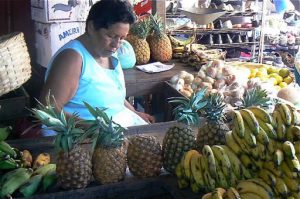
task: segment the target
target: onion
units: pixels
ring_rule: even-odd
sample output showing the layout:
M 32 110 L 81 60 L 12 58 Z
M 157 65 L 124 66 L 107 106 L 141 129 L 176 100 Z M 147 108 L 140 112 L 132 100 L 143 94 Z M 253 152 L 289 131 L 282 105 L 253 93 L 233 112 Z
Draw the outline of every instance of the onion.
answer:
M 180 78 L 184 79 L 185 77 L 188 73 L 185 71 L 180 71 L 179 74 L 179 78 Z
M 184 79 L 186 84 L 191 84 L 193 82 L 194 78 L 194 76 L 192 74 L 188 73 L 187 73 Z
M 210 68 L 207 68 L 206 72 L 209 77 L 214 78 L 215 78 L 217 73 L 217 69 L 212 67 L 208 67 Z
M 214 79 L 208 76 L 204 78 L 203 81 L 206 82 L 213 84 L 215 81 Z
M 193 84 L 198 85 L 202 82 L 202 79 L 198 76 L 196 76 L 193 81 Z
M 175 74 L 172 78 L 171 76 L 170 83 L 172 84 L 176 84 L 178 81 L 179 77 L 178 73 L 176 76 Z

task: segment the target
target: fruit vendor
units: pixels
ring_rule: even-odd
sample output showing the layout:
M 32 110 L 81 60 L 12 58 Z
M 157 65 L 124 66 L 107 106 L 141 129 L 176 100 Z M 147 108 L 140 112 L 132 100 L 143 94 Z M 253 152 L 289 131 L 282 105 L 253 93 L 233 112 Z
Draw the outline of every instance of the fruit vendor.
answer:
M 100 107 L 107 108 L 106 113 L 116 122 L 124 127 L 137 125 L 141 125 L 154 122 L 155 118 L 148 114 L 136 111 L 132 105 L 125 99 L 126 91 L 124 77 L 121 65 L 116 53 L 121 44 L 129 32 L 130 26 L 135 21 L 135 17 L 132 7 L 127 1 L 117 0 L 101 0 L 93 5 L 86 21 L 86 30 L 84 34 L 66 44 L 53 56 L 48 65 L 45 78 L 45 83 L 41 93 L 41 102 L 45 102 L 45 99 L 49 92 L 55 99 L 55 105 L 58 110 L 62 109 L 68 113 L 72 113 L 77 112 L 80 118 L 85 119 L 93 119 L 93 117 L 86 108 L 83 103 L 84 101 L 95 107 Z

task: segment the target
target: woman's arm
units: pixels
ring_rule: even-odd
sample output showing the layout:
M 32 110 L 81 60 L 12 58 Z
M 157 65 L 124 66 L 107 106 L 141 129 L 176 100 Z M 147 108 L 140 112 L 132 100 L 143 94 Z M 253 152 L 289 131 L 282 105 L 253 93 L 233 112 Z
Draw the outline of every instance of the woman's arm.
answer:
M 55 59 L 51 68 L 47 79 L 41 92 L 40 101 L 45 105 L 45 100 L 50 91 L 51 96 L 54 96 L 55 100 L 55 105 L 57 110 L 60 111 L 66 103 L 68 103 L 70 99 L 74 96 L 77 90 L 80 77 L 81 73 L 82 63 L 82 59 L 80 55 L 76 51 L 68 49 L 60 53 Z
M 125 102 L 125 107 L 126 107 L 137 114 L 138 115 L 144 120 L 148 123 L 155 123 L 155 118 L 152 116 L 146 113 L 140 112 L 135 110 L 135 109 L 126 99 Z

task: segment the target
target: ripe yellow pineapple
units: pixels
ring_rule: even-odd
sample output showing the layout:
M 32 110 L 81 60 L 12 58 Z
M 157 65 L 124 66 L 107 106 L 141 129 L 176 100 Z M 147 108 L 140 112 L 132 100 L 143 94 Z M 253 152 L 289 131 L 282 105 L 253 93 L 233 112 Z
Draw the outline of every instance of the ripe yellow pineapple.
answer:
M 93 116 L 96 118 L 90 128 L 91 133 L 96 130 L 94 129 L 98 129 L 94 135 L 97 137 L 94 139 L 94 143 L 95 149 L 92 158 L 93 169 L 93 174 L 96 180 L 102 184 L 112 183 L 120 181 L 125 178 L 126 170 L 126 148 L 124 140 L 124 133 L 125 129 L 118 124 L 114 123 L 111 118 L 109 118 L 103 110 L 105 109 L 93 108 L 89 104 L 85 103 L 85 105 Z
M 206 145 L 220 145 L 225 144 L 225 134 L 230 130 L 226 123 L 224 122 L 225 118 L 224 113 L 224 108 L 226 105 L 222 96 L 218 93 L 213 93 L 209 94 L 208 94 L 206 98 L 207 104 L 201 112 L 203 117 L 207 120 L 205 124 L 200 128 L 199 129 L 196 140 L 196 148 L 198 151 L 202 151 L 203 146 Z
M 133 175 L 141 177 L 150 177 L 155 176 L 160 174 L 162 166 L 162 159 L 163 159 L 162 155 L 162 151 L 160 143 L 156 140 L 156 138 L 152 136 L 142 135 L 137 135 L 130 138 L 127 152 L 128 164 L 129 169 Z
M 81 143 L 88 135 L 88 133 L 77 127 L 78 122 L 76 122 L 77 115 L 75 114 L 71 115 L 67 120 L 63 111 L 57 114 L 55 108 L 50 105 L 49 95 L 47 101 L 47 106 L 40 104 L 40 109 L 31 109 L 35 117 L 45 125 L 50 128 L 56 131 L 57 133 L 55 140 L 55 147 L 58 153 L 57 158 L 57 166 L 56 171 L 58 182 L 62 188 L 67 189 L 71 189 L 84 188 L 90 183 L 92 176 L 92 167 L 90 151 L 82 147 Z
M 149 44 L 150 48 L 150 54 L 152 59 L 156 61 L 165 62 L 169 62 L 172 58 L 172 47 L 171 42 L 169 38 L 164 32 L 163 24 L 162 23 L 160 18 L 156 15 L 154 16 L 150 15 L 152 32 L 151 33 L 148 37 L 147 40 Z
M 149 33 L 150 27 L 150 22 L 148 18 L 144 18 L 146 19 L 141 19 L 131 26 L 130 33 L 126 38 L 126 39 L 132 46 L 134 50 L 136 57 L 136 63 L 139 64 L 145 64 L 149 62 L 150 58 L 150 48 L 148 43 L 146 40 L 147 37 Z
M 198 125 L 199 121 L 198 111 L 206 105 L 206 102 L 203 100 L 206 89 L 203 89 L 196 93 L 192 95 L 190 99 L 183 97 L 176 97 L 170 98 L 169 102 L 173 103 L 177 103 L 179 104 L 173 111 L 175 118 L 179 123 L 169 128 L 163 140 L 163 146 L 162 144 L 164 162 L 163 163 L 164 168 L 171 173 L 175 173 L 175 169 L 185 152 L 186 152 L 194 148 L 195 142 L 195 134 L 193 126 Z

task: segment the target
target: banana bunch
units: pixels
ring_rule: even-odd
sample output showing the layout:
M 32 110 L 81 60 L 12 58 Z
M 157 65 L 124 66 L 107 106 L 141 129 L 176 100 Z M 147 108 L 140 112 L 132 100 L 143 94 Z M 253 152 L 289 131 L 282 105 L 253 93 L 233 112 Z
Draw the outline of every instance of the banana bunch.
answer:
M 169 38 L 171 42 L 173 54 L 172 57 L 177 58 L 181 58 L 184 52 L 186 52 L 185 46 L 186 46 L 193 43 L 195 41 L 195 37 L 194 35 L 184 40 L 177 39 L 177 38 L 171 35 L 169 35 Z

